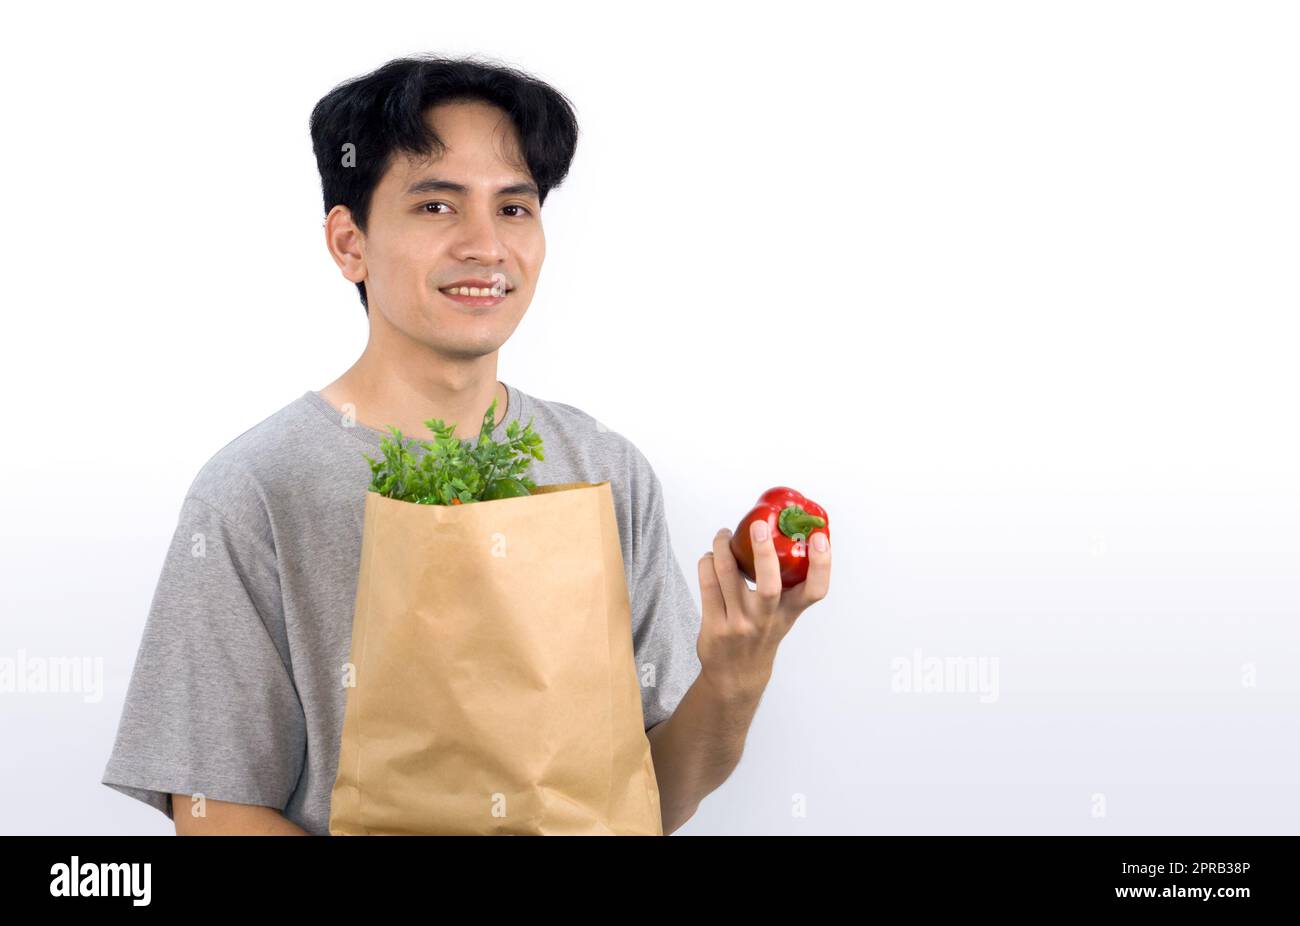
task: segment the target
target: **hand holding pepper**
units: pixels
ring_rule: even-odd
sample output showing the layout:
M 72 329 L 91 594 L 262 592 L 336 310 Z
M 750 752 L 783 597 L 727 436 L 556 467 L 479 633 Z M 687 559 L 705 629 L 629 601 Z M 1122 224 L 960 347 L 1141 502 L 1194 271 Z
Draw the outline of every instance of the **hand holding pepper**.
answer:
M 783 588 L 790 588 L 806 580 L 808 570 L 807 547 L 814 533 L 823 533 L 829 542 L 829 519 L 824 509 L 793 489 L 781 486 L 764 491 L 754 507 L 741 521 L 729 545 L 742 573 L 752 582 L 757 582 L 754 551 L 750 534 L 752 523 L 766 521 L 778 559 Z
M 777 648 L 801 613 L 828 593 L 831 567 L 829 519 L 824 509 L 785 486 L 765 491 L 754 508 L 741 522 L 734 536 L 729 529 L 720 530 L 713 540 L 713 551 L 700 559 L 698 566 L 702 605 L 702 622 L 698 648 L 702 677 L 724 698 L 758 699 L 769 680 Z M 756 589 L 750 589 L 744 579 L 755 581 Z

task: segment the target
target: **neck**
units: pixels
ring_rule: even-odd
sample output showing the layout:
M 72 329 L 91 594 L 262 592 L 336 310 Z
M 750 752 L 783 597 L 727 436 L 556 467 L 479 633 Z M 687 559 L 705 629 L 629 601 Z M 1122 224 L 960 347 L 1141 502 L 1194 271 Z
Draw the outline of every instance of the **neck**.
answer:
M 466 362 L 440 362 L 404 365 L 386 358 L 380 363 L 369 347 L 353 366 L 319 393 L 338 410 L 350 402 L 356 422 L 387 433 L 390 425 L 400 429 L 404 437 L 427 440 L 434 436 L 423 422 L 439 418 L 447 425 L 455 425 L 455 435 L 461 439 L 476 439 L 489 406 L 495 398 L 494 420 L 499 423 L 507 413 L 508 392 L 496 378 L 497 351 Z

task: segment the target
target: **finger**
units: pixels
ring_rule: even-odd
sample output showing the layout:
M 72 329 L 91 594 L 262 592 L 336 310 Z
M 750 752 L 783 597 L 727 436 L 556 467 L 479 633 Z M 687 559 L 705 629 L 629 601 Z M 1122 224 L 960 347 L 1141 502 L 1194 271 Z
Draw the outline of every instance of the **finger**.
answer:
M 797 599 L 800 611 L 825 598 L 829 589 L 832 558 L 829 538 L 823 531 L 814 531 L 805 546 L 809 562 L 806 580 L 798 586 L 800 593 Z M 826 541 L 824 550 L 818 550 L 818 537 Z
M 713 563 L 714 553 L 707 553 L 701 557 L 698 563 L 699 582 L 701 593 L 702 626 L 714 633 L 726 624 L 726 604 Z
M 754 554 L 755 580 L 757 598 L 770 612 L 779 601 L 782 590 L 782 584 L 779 561 L 770 532 L 770 526 L 766 520 L 756 520 L 749 525 L 750 537 Z
M 723 529 L 716 534 L 713 543 L 713 566 L 725 602 L 729 620 L 738 619 L 743 613 L 743 596 L 749 591 L 730 547 L 732 532 L 728 529 Z

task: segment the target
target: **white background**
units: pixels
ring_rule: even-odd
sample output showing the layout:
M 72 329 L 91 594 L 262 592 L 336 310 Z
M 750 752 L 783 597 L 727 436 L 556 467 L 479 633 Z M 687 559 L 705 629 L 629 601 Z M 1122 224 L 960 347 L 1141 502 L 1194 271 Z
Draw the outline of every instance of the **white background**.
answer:
M 306 123 L 313 104 L 337 83 L 409 52 L 475 53 L 525 68 L 574 101 L 582 132 L 570 177 L 544 207 L 549 256 L 528 315 L 500 353 L 499 377 L 533 395 L 578 406 L 637 443 L 662 477 L 676 553 L 694 588 L 697 557 L 771 485 L 794 485 L 830 510 L 835 553 L 831 594 L 787 636 L 737 770 L 679 833 L 1248 834 L 1300 831 L 1300 443 L 1296 438 L 1298 280 L 1300 15 L 1287 3 L 661 3 L 648 8 L 496 2 L 490 5 L 372 4 L 73 6 L 11 12 L 1 43 L 4 254 L 1 655 L 103 657 L 104 699 L 88 705 L 79 693 L 0 693 L 0 833 L 171 833 L 163 815 L 99 783 L 155 583 L 185 490 L 200 466 L 228 441 L 304 392 L 330 383 L 363 349 L 366 316 L 324 248 L 319 186 Z M 897 692 L 891 664 L 923 656 L 998 658 L 999 694 Z

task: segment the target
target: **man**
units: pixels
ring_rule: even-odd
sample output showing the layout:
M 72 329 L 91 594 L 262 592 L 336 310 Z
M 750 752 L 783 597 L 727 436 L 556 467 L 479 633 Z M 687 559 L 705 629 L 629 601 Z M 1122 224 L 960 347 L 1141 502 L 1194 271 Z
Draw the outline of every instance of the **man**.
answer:
M 423 421 L 439 417 L 471 439 L 495 399 L 500 440 L 509 421 L 530 422 L 545 439 L 545 461 L 533 462 L 536 483 L 611 482 L 632 610 L 632 634 L 642 698 L 666 834 L 679 828 L 734 769 L 781 639 L 802 610 L 827 593 L 830 551 L 811 549 L 808 581 L 782 593 L 771 538 L 756 538 L 757 588 L 752 591 L 738 572 L 725 529 L 699 563 L 702 615 L 671 550 L 660 481 L 634 444 L 573 406 L 537 398 L 497 379 L 497 352 L 521 320 L 533 296 L 546 251 L 540 211 L 547 194 L 567 173 L 577 141 L 577 124 L 568 101 L 552 88 L 512 69 L 463 60 L 403 58 L 334 89 L 312 111 L 311 132 L 324 195 L 326 244 L 345 278 L 356 284 L 370 324 L 367 346 L 353 366 L 320 391 L 309 391 L 226 445 L 203 466 L 187 493 L 154 597 L 103 783 L 168 813 L 180 833 L 326 834 L 346 699 L 339 669 L 348 659 L 369 464 L 390 424 L 411 438 L 433 438 Z

